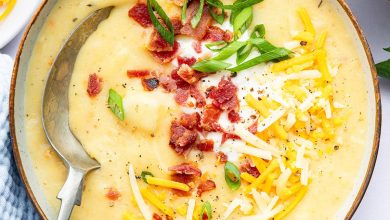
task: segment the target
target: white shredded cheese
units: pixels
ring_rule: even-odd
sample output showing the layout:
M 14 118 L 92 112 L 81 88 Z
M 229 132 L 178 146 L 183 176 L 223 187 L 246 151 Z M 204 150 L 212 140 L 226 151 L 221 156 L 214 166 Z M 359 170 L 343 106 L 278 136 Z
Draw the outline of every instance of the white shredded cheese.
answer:
M 222 219 L 224 220 L 228 218 L 234 211 L 235 209 L 239 207 L 242 202 L 242 200 L 237 198 L 235 198 L 228 206 L 227 204 L 227 208 L 224 214 L 223 215 Z
M 292 173 L 292 171 L 288 168 L 283 172 L 282 173 L 276 181 L 276 192 L 279 193 L 280 193 L 280 189 L 281 191 L 286 185 Z
M 195 206 L 195 199 L 190 199 L 188 203 L 188 207 L 187 211 L 186 220 L 191 220 L 193 219 L 193 215 Z
M 239 125 L 235 127 L 235 134 L 237 135 L 246 142 L 260 149 L 267 150 L 265 151 L 269 151 L 275 156 L 280 156 L 282 152 L 277 148 L 267 143 L 251 133 L 245 128 Z
M 241 153 L 250 155 L 261 158 L 267 160 L 271 160 L 272 158 L 272 153 L 269 151 L 264 150 L 257 148 L 251 147 L 247 145 L 243 142 L 238 140 L 227 140 L 223 145 L 227 147 L 229 147 L 234 151 Z
M 286 169 L 286 167 L 281 157 L 277 158 L 278 163 L 281 171 L 284 172 Z
M 321 96 L 322 93 L 320 92 L 314 92 L 316 93 L 312 93 L 306 98 L 307 99 L 303 101 L 299 107 L 299 108 L 302 112 L 306 112 L 309 109 L 314 105 L 314 101 L 317 97 Z
M 279 107 L 278 109 L 274 111 L 266 118 L 262 121 L 258 123 L 257 131 L 260 132 L 264 131 L 266 129 L 282 117 L 283 117 L 286 111 L 287 110 L 283 107 Z
M 278 201 L 279 199 L 279 197 L 278 196 L 274 196 L 271 200 L 267 207 L 267 208 L 270 212 L 274 207 Z
M 330 104 L 329 100 L 326 100 L 325 102 L 324 111 L 325 109 L 326 118 L 329 119 L 332 117 L 331 105 Z
M 309 160 L 305 159 L 304 161 L 303 168 L 302 167 L 300 182 L 301 180 L 302 185 L 308 185 L 309 173 Z
M 141 193 L 137 184 L 137 179 L 136 181 L 135 175 L 134 168 L 132 164 L 130 164 L 129 167 L 129 175 L 130 183 L 134 197 L 141 212 L 146 220 L 151 220 L 152 218 L 152 213 L 149 208 L 146 204 L 142 197 Z
M 334 101 L 333 103 L 333 107 L 337 109 L 340 109 L 345 108 L 345 105 L 342 104 L 338 102 Z
M 256 189 L 252 189 L 251 193 L 257 205 L 261 212 L 267 211 L 266 210 L 267 205 L 266 203 L 260 195 L 260 194 Z
M 299 41 L 293 40 L 295 41 L 292 41 L 284 43 L 284 48 L 289 49 L 287 50 L 291 50 L 301 46 Z
M 268 212 L 262 213 L 258 215 L 248 216 L 239 218 L 242 220 L 268 220 L 272 218 L 278 213 L 282 211 L 284 207 L 282 206 L 284 205 L 279 205 L 272 210 Z
M 294 125 L 296 122 L 296 118 L 295 114 L 294 114 L 290 112 L 289 114 L 288 112 L 287 119 L 285 122 L 285 128 L 286 130 L 290 130 Z

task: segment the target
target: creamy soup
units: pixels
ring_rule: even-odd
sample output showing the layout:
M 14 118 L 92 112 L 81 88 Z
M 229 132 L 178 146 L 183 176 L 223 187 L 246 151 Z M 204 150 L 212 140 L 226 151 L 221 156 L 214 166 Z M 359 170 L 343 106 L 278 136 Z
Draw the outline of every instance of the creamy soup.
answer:
M 101 164 L 101 168 L 89 174 L 86 179 L 81 206 L 74 209 L 71 219 L 140 219 L 159 216 L 177 219 L 198 219 L 203 206 L 206 219 L 209 203 L 211 219 L 334 219 L 354 187 L 362 161 L 367 135 L 367 87 L 354 42 L 337 12 L 328 1 L 306 0 L 265 0 L 240 13 L 239 19 L 254 17 L 250 26 L 238 25 L 235 31 L 227 16 L 221 25 L 209 17 L 206 7 L 198 24 L 190 13 L 194 6 L 189 4 L 184 27 L 177 27 L 175 38 L 179 47 L 170 46 L 154 29 L 144 4 L 131 0 L 59 0 L 46 22 L 36 43 L 27 76 L 25 105 L 28 148 L 39 180 L 49 203 L 57 211 L 61 202 L 56 197 L 66 177 L 66 168 L 46 140 L 41 122 L 41 103 L 47 74 L 63 42 L 80 21 L 93 11 L 111 5 L 115 6 L 110 15 L 88 39 L 77 57 L 69 92 L 71 128 L 88 153 Z M 180 23 L 182 1 L 157 0 L 164 10 L 175 24 Z M 249 67 L 247 61 L 267 53 L 281 55 Z M 254 45 L 247 58 L 237 65 L 237 49 L 231 49 L 234 45 L 239 48 L 240 57 L 250 45 Z M 250 37 L 256 26 L 264 23 L 265 35 L 259 30 L 256 36 Z M 139 189 L 142 197 L 133 196 Z M 237 71 L 228 71 L 236 66 L 241 68 Z M 191 17 L 197 29 L 193 32 Z M 222 1 L 226 6 L 234 2 Z M 229 45 L 232 53 L 226 55 Z M 225 10 L 228 17 L 232 10 Z M 213 59 L 217 64 L 209 65 Z

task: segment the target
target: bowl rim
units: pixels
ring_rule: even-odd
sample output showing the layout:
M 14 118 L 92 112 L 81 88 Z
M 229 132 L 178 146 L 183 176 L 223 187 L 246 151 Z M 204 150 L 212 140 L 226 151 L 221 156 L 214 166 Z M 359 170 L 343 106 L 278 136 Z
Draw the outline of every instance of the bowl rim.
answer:
M 376 161 L 379 149 L 382 119 L 381 94 L 380 96 L 379 82 L 377 73 L 371 51 L 362 29 L 347 3 L 346 0 L 336 0 L 340 5 L 352 23 L 362 45 L 369 65 L 373 82 L 375 101 L 376 106 L 375 111 L 375 129 L 372 149 L 368 165 L 364 177 L 363 181 L 348 212 L 345 217 L 345 219 L 351 219 L 359 206 L 366 192 L 374 171 Z M 16 137 L 15 118 L 14 110 L 16 82 L 20 59 L 28 35 L 32 27 L 43 9 L 49 0 L 44 0 L 37 9 L 25 30 L 21 41 L 19 45 L 15 59 L 10 86 L 9 107 L 9 122 L 12 141 L 12 146 L 14 158 L 23 184 L 24 185 L 28 195 L 41 218 L 45 220 L 49 220 L 36 198 L 29 183 L 25 173 L 20 154 Z

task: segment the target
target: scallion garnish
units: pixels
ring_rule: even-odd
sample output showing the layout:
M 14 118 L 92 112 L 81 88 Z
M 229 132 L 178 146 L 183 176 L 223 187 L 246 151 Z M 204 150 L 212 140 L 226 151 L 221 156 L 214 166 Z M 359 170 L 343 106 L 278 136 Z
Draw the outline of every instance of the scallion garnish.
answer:
M 241 0 L 237 1 L 232 5 L 225 5 L 220 2 L 221 1 L 215 0 L 207 0 L 207 2 L 208 4 L 218 8 L 230 10 L 235 10 L 240 11 L 245 8 L 252 6 L 263 1 L 264 0 Z
M 192 66 L 192 69 L 202 72 L 207 73 L 213 73 L 218 71 L 223 70 L 231 66 L 231 64 L 216 60 L 212 60 L 204 60 L 197 63 Z
M 228 58 L 238 51 L 240 48 L 244 47 L 247 43 L 248 42 L 234 41 L 228 45 L 223 49 L 221 51 L 217 56 L 212 59 L 215 60 L 224 60 Z
M 220 51 L 228 45 L 228 43 L 224 41 L 216 41 L 218 42 L 214 42 L 207 44 L 204 45 L 210 50 L 214 52 L 216 52 Z
M 151 172 L 147 171 L 142 171 L 141 174 L 141 178 L 145 183 L 149 183 L 147 181 L 147 176 L 149 176 L 153 177 L 154 176 Z
M 182 11 L 181 20 L 183 24 L 185 24 L 187 19 L 186 17 L 186 13 L 187 9 L 188 0 L 184 0 L 183 6 L 182 7 Z
M 169 18 L 162 8 L 157 2 L 156 0 L 147 0 L 147 6 L 149 15 L 152 22 L 155 27 L 160 34 L 170 45 L 174 45 L 174 29 L 172 24 Z M 161 24 L 159 20 L 154 13 L 153 9 L 154 9 L 165 24 L 168 28 L 168 29 L 165 28 L 163 24 Z
M 125 116 L 123 105 L 122 98 L 115 90 L 111 89 L 109 91 L 108 105 L 112 112 L 122 121 L 124 120 Z
M 265 26 L 262 24 L 258 25 L 257 24 L 254 28 L 252 33 L 251 34 L 251 38 L 264 38 L 265 36 L 266 31 L 265 30 Z
M 204 5 L 204 0 L 200 0 L 199 8 L 198 8 L 196 13 L 194 17 L 192 18 L 191 23 L 192 27 L 195 28 L 196 28 L 196 27 L 200 21 L 202 17 Z
M 244 33 L 247 30 L 251 23 L 253 18 L 253 8 L 251 7 L 250 7 L 243 9 L 234 19 L 233 23 L 233 27 L 234 33 L 236 38 L 239 38 L 243 32 Z
M 218 23 L 220 24 L 224 24 L 223 23 L 225 19 L 225 13 L 224 9 L 222 9 L 221 14 L 217 14 L 217 13 L 213 11 L 213 8 L 211 8 L 210 13 L 211 17 Z
M 252 52 L 253 46 L 251 42 L 249 41 L 247 45 L 244 47 L 240 48 L 237 52 L 237 54 L 236 63 L 239 64 L 246 60 L 246 59 L 250 54 Z
M 283 58 L 287 56 L 291 53 L 289 50 L 282 48 L 277 48 L 273 50 L 265 53 L 264 53 L 257 57 L 243 63 L 235 67 L 228 69 L 230 71 L 234 72 L 238 72 L 242 70 L 247 69 L 249 68 L 257 65 L 263 63 L 278 59 Z
M 201 211 L 199 217 L 199 219 L 203 219 L 201 220 L 205 219 L 203 218 L 204 214 L 207 214 L 207 220 L 211 220 L 212 214 L 212 210 L 211 205 L 207 200 L 202 206 Z
M 377 64 L 376 63 L 376 68 L 378 72 L 378 76 L 379 74 L 380 76 L 390 78 L 390 59 L 388 59 L 388 60 L 381 62 Z M 385 51 L 390 52 L 390 48 L 384 48 Z
M 228 186 L 233 190 L 237 190 L 240 186 L 241 185 L 240 172 L 237 166 L 234 164 L 230 162 L 226 162 L 224 169 L 225 171 L 225 180 Z

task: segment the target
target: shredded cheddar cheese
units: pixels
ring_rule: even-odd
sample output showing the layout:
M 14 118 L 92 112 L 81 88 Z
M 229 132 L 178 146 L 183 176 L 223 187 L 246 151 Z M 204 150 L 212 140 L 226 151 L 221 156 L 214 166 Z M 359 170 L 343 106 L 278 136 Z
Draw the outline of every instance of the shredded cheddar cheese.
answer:
M 188 185 L 182 183 L 169 180 L 155 177 L 149 176 L 147 176 L 146 179 L 148 183 L 148 184 L 165 187 L 168 188 L 176 189 L 181 190 L 187 192 L 191 189 L 190 188 Z
M 140 191 L 143 197 L 147 199 L 148 201 L 165 214 L 171 217 L 174 217 L 174 210 L 166 205 L 163 201 L 159 200 L 160 199 L 149 190 L 146 188 L 144 188 L 140 190 Z

